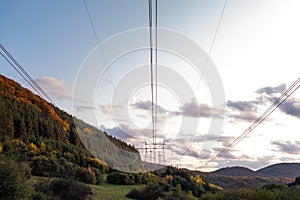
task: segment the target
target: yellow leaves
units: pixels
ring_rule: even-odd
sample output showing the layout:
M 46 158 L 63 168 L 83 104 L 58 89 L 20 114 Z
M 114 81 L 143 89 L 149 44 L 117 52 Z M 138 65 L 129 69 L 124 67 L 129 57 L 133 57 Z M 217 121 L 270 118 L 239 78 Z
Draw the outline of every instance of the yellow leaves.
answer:
M 70 126 L 68 122 L 64 120 L 62 123 L 65 131 L 69 130 L 70 128 Z
M 193 199 L 194 199 L 194 198 L 193 194 L 191 190 L 190 189 L 187 193 L 187 197 Z
M 97 158 L 91 158 L 94 162 L 100 165 L 108 165 L 106 163 Z
M 195 176 L 190 176 L 191 181 L 192 181 L 197 184 L 199 185 L 203 184 L 201 185 L 207 185 L 207 183 L 209 187 L 214 189 L 217 190 L 221 191 L 224 189 L 211 183 L 206 182 L 198 175 Z
M 194 176 L 190 176 L 190 179 L 194 182 L 198 184 L 204 184 L 204 182 L 202 178 L 198 175 Z
M 209 183 L 209 187 L 213 188 L 220 191 L 224 191 L 222 190 L 224 189 L 211 183 Z
M 43 101 L 43 107 L 47 109 L 47 111 L 51 117 L 53 119 L 61 124 L 62 124 L 63 127 L 65 131 L 68 130 L 69 130 L 69 125 L 67 121 L 65 121 L 59 117 L 57 113 L 55 111 L 53 107 L 49 105 L 46 101 Z
M 3 148 L 4 147 L 0 146 L 0 153 L 2 153 Z
M 103 161 L 97 158 L 87 157 L 84 159 L 93 165 L 100 166 L 104 167 L 103 168 L 103 169 L 108 170 L 108 166 L 107 163 L 106 163 Z
M 32 142 L 28 144 L 29 149 L 31 154 L 34 155 L 39 155 L 40 153 L 39 148 L 38 150 L 37 146 L 33 143 Z
M 93 136 L 94 134 L 91 129 L 87 128 L 83 128 L 85 129 L 83 130 L 85 134 L 87 134 Z
M 35 144 L 33 143 L 29 143 L 28 145 L 31 150 L 35 152 L 38 152 L 39 150 Z
M 172 180 L 173 178 L 173 176 L 171 175 L 166 175 L 166 179 L 168 180 Z
M 40 147 L 41 151 L 46 151 L 46 144 L 43 142 L 41 142 Z
M 19 102 L 32 106 L 40 112 L 44 112 L 50 115 L 51 118 L 62 125 L 65 131 L 69 130 L 70 126 L 68 122 L 63 120 L 55 111 L 55 110 L 52 105 L 51 105 L 46 101 L 33 93 L 29 90 L 25 88 L 24 88 L 19 84 L 5 77 L 0 75 L 0 96 L 6 96 L 14 99 Z

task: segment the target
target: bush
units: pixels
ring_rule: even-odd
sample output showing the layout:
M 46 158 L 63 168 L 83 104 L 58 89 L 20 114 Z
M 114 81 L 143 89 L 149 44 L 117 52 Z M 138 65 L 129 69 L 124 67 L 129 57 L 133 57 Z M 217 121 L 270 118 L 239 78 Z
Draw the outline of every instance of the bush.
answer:
M 115 172 L 110 174 L 107 177 L 107 182 L 112 184 L 123 185 L 131 185 L 135 184 L 134 178 L 135 179 L 134 175 L 130 174 L 128 174 L 120 172 Z
M 159 197 L 163 198 L 164 194 L 163 196 L 163 186 L 162 186 L 158 184 L 153 184 L 146 186 L 140 193 L 140 199 L 143 200 L 149 200 L 158 199 Z
M 93 172 L 89 172 L 86 168 L 81 167 L 77 169 L 76 174 L 76 180 L 89 184 L 96 184 L 97 182 L 97 180 L 95 174 Z
M 50 186 L 50 190 L 51 190 L 53 195 L 61 199 L 83 200 L 85 200 L 89 195 L 93 195 L 92 194 L 91 188 L 86 185 L 82 184 L 83 183 L 76 182 L 69 180 L 62 179 L 54 181 L 53 181 Z
M 140 197 L 140 192 L 136 189 L 134 189 L 130 191 L 126 196 L 127 198 L 134 199 L 139 199 Z
M 32 169 L 31 173 L 34 175 L 41 176 L 58 176 L 62 173 L 59 171 L 62 171 L 61 167 L 58 162 L 57 160 L 43 156 L 37 156 L 32 159 L 33 162 L 31 164 Z
M 29 185 L 28 182 L 28 178 L 27 173 L 23 166 L 18 165 L 17 163 L 4 157 L 5 156 L 1 156 L 0 159 L 0 195 L 1 199 L 11 199 L 9 200 L 18 199 L 29 199 L 31 195 L 33 192 L 33 188 L 30 183 Z

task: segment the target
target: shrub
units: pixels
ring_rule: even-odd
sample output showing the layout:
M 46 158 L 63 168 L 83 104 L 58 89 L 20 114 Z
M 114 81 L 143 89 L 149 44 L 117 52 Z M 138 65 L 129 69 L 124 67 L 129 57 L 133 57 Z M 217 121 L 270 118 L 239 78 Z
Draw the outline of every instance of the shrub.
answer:
M 81 167 L 77 169 L 76 174 L 76 180 L 89 184 L 96 184 L 97 182 L 97 180 L 95 174 L 96 173 L 90 172 L 85 168 Z
M 143 200 L 149 200 L 158 199 L 159 197 L 163 198 L 164 194 L 163 196 L 163 186 L 162 186 L 158 184 L 153 184 L 146 186 L 140 193 L 140 199 Z
M 134 177 L 135 179 L 134 175 L 130 174 L 128 174 L 121 172 L 116 172 L 109 174 L 107 177 L 107 182 L 112 184 L 125 185 L 131 185 L 135 184 Z
M 134 199 L 139 199 L 140 197 L 140 192 L 136 189 L 134 189 L 130 191 L 126 196 L 127 198 Z
M 29 199 L 32 193 L 33 193 L 33 189 L 31 185 L 29 184 L 28 183 L 28 176 L 25 174 L 27 173 L 22 166 L 19 165 L 15 162 L 6 158 L 2 155 L 0 158 L 0 195 L 1 199 L 11 199 L 9 200 L 18 199 Z
M 51 190 L 53 195 L 61 199 L 84 200 L 90 195 L 92 195 L 92 192 L 90 187 L 81 183 L 70 180 L 61 179 L 59 180 L 53 181 L 50 186 L 50 190 Z

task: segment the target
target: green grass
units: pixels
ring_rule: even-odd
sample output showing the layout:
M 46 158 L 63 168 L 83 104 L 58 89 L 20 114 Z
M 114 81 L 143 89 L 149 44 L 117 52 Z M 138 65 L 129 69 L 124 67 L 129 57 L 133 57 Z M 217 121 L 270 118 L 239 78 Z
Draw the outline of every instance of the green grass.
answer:
M 140 189 L 145 186 L 137 185 L 114 185 L 106 183 L 103 183 L 105 184 L 99 186 L 95 185 L 89 185 L 92 190 L 93 194 L 92 199 L 97 200 L 128 200 L 130 199 L 125 197 L 127 193 L 128 193 L 133 189 Z
M 130 199 L 125 197 L 127 193 L 128 193 L 133 189 L 140 189 L 144 187 L 143 185 L 116 185 L 110 184 L 105 181 L 102 185 L 94 185 L 88 184 L 88 186 L 92 189 L 93 195 L 90 197 L 94 200 L 128 200 Z M 46 178 L 48 177 L 32 176 L 30 177 L 29 183 L 33 184 L 41 180 L 47 181 L 51 181 L 54 179 L 58 179 L 54 177 Z M 104 181 L 106 178 L 106 176 L 104 176 Z

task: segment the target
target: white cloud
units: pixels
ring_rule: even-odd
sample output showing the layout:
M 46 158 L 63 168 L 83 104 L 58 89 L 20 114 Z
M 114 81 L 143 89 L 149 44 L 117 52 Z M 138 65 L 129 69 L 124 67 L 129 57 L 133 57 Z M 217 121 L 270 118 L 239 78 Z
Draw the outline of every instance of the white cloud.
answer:
M 56 78 L 52 77 L 43 77 L 35 79 L 36 83 L 47 93 L 52 97 L 58 100 L 62 100 L 66 99 L 70 100 L 71 98 L 71 92 L 69 88 L 64 84 L 64 82 Z

